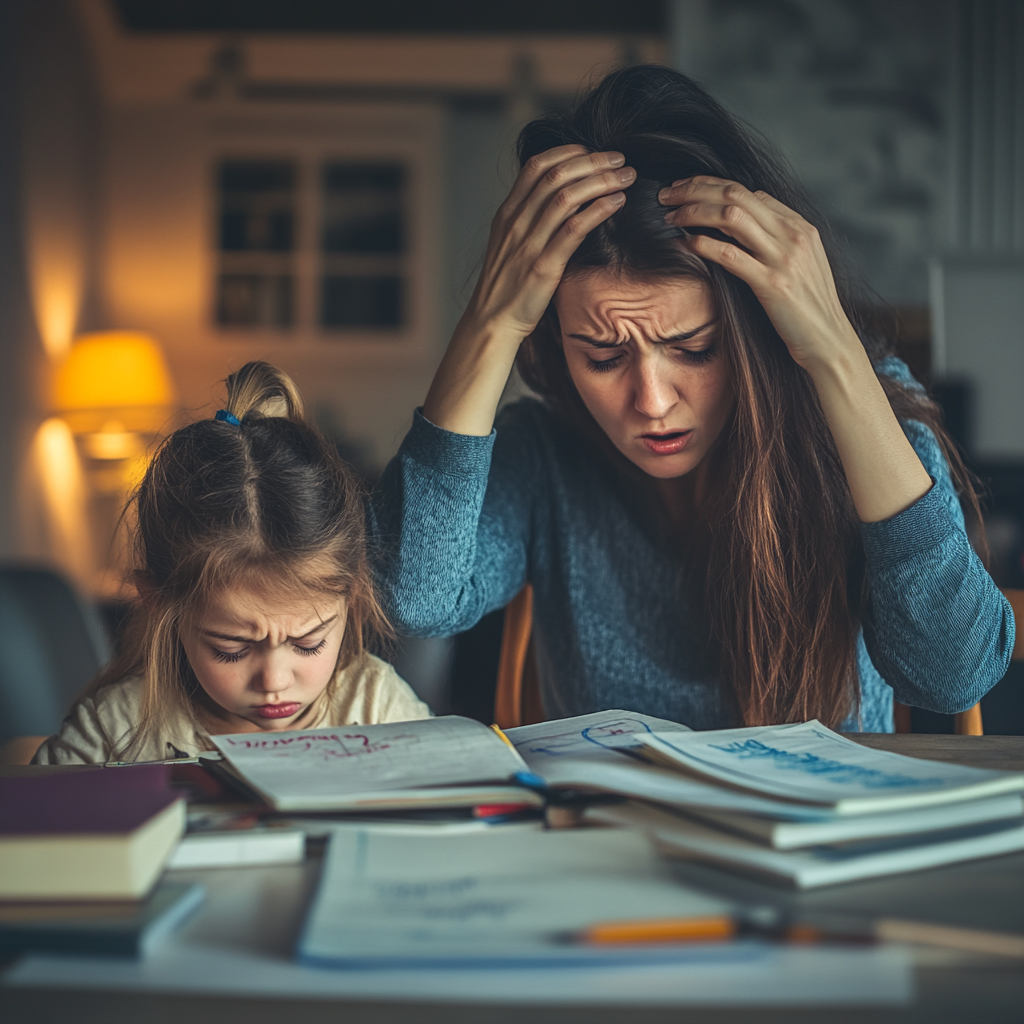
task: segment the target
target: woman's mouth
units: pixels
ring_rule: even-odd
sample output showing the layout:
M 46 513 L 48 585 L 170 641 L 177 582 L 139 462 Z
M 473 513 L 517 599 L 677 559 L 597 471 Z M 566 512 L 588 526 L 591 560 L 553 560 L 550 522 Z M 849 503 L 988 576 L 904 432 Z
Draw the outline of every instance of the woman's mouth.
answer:
M 267 704 L 253 708 L 260 717 L 274 719 L 291 717 L 299 711 L 302 705 L 295 702 Z
M 693 430 L 682 430 L 680 431 L 670 431 L 659 433 L 648 433 L 640 436 L 640 440 L 651 453 L 658 455 L 673 455 L 682 451 L 687 445 L 692 435 Z

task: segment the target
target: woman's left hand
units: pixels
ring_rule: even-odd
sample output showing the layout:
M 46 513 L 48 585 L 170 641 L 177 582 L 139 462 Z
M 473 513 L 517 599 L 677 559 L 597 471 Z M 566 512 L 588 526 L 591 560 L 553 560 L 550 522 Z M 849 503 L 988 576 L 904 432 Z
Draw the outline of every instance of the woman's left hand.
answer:
M 839 300 L 832 271 L 816 228 L 795 212 L 762 191 L 752 192 L 736 182 L 708 176 L 695 176 L 660 191 L 660 202 L 675 209 L 666 214 L 666 221 L 682 229 L 715 228 L 737 241 L 738 245 L 696 233 L 682 242 L 692 253 L 716 263 L 749 284 L 797 363 L 812 374 L 852 358 L 866 359 L 863 348 Z

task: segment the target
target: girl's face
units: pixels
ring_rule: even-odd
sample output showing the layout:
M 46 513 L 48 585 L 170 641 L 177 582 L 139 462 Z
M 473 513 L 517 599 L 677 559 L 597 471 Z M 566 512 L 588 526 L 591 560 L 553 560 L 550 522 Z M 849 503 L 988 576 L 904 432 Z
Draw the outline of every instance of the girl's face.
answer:
M 604 270 L 564 279 L 556 292 L 555 303 L 562 333 L 562 345 L 571 378 L 588 410 L 621 453 L 650 476 L 661 479 L 681 477 L 697 467 L 716 441 L 730 417 L 734 400 L 725 360 L 719 350 L 715 308 L 709 290 L 702 282 L 687 278 L 632 279 Z
M 325 690 L 334 672 L 346 622 L 345 600 L 316 595 L 282 598 L 238 588 L 227 588 L 213 595 L 197 621 L 182 630 L 182 643 L 200 685 L 218 708 L 218 717 L 228 724 L 223 732 L 278 731 L 302 727 L 311 716 L 312 705 Z

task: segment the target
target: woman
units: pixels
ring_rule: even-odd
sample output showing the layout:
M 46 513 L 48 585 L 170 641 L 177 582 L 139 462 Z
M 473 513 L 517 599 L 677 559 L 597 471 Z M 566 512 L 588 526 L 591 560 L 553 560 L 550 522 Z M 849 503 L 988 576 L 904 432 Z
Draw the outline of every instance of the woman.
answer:
M 479 282 L 402 449 L 388 468 L 375 497 L 380 577 L 398 627 L 421 635 L 448 635 L 468 628 L 531 582 L 541 698 L 548 718 L 622 707 L 704 728 L 818 719 L 841 728 L 892 731 L 892 699 L 949 713 L 970 707 L 1004 674 L 1013 641 L 1012 615 L 968 541 L 965 520 L 980 527 L 977 500 L 931 401 L 857 312 L 848 286 L 837 276 L 807 202 L 779 162 L 691 80 L 663 67 L 638 67 L 609 75 L 572 114 L 534 121 L 520 136 L 521 174 L 496 217 Z M 542 401 L 524 401 L 505 409 L 492 431 L 501 393 L 515 360 Z

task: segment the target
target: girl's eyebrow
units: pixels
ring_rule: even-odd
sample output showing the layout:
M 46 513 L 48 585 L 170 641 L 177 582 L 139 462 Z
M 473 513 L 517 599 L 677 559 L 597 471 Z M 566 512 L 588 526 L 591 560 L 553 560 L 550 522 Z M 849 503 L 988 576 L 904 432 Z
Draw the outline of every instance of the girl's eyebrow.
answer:
M 689 331 L 658 339 L 654 339 L 654 344 L 676 343 L 690 340 L 717 322 L 713 319 Z M 601 341 L 582 334 L 572 333 L 567 336 L 579 340 L 593 347 L 606 349 L 619 347 L 627 341 L 615 341 L 611 342 Z
M 336 614 L 322 621 L 316 626 L 301 636 L 297 637 L 288 637 L 287 640 L 295 642 L 307 639 L 316 633 L 325 628 L 338 618 Z M 255 642 L 253 637 L 233 636 L 219 633 L 212 631 L 204 630 L 203 635 L 218 639 L 236 642 L 248 643 Z

